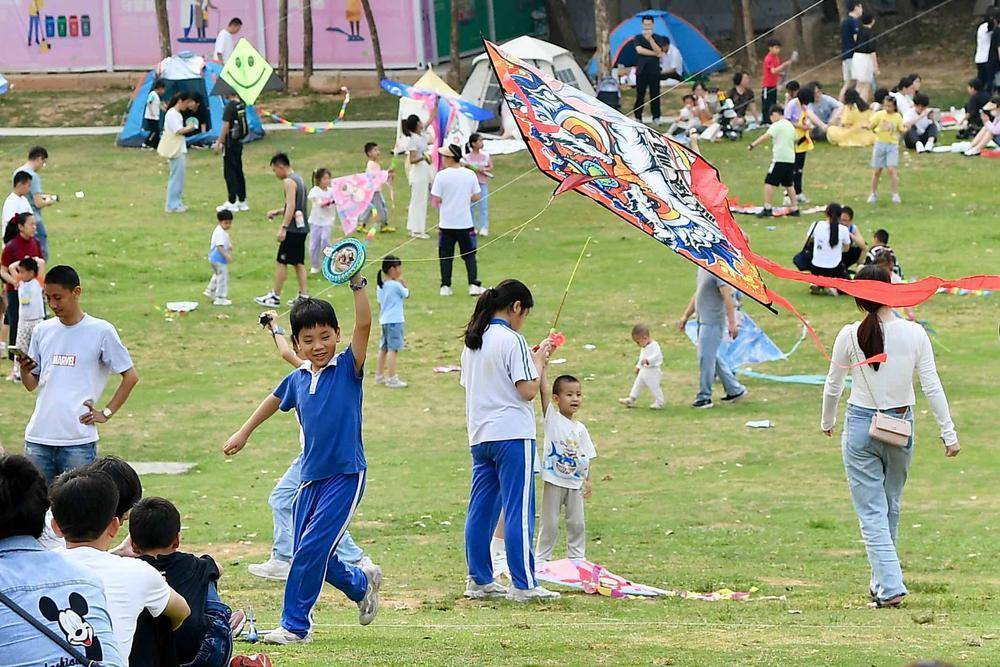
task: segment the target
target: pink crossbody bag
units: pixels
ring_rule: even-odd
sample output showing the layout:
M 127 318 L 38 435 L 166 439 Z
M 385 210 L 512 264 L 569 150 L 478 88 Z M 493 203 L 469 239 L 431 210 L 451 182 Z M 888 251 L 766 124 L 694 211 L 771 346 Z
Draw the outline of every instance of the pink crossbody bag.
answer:
M 876 412 L 872 418 L 868 433 L 870 438 L 884 444 L 905 448 L 909 444 L 912 434 L 912 423 L 908 420 L 892 416 L 881 411 L 876 401 Z M 864 367 L 859 365 L 858 369 L 874 402 L 875 394 L 872 390 L 864 373 Z M 855 331 L 854 344 L 859 361 L 864 358 L 859 351 Z

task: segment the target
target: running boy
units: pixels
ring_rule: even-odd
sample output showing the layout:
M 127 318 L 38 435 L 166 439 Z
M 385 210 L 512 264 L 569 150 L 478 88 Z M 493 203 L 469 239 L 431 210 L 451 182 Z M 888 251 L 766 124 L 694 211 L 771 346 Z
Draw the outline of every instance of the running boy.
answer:
M 772 207 L 775 187 L 784 187 L 792 207 L 788 215 L 799 216 L 798 201 L 794 186 L 795 156 L 795 127 L 784 116 L 783 106 L 775 104 L 770 107 L 770 125 L 765 133 L 748 145 L 748 150 L 752 151 L 756 146 L 768 139 L 772 139 L 772 161 L 764 181 L 764 202 L 762 210 L 757 213 L 757 217 L 769 217 L 773 215 Z
M 336 313 L 328 302 L 305 297 L 291 309 L 292 340 L 308 361 L 290 375 L 266 398 L 241 428 L 228 439 L 223 450 L 228 457 L 244 448 L 252 432 L 277 411 L 295 410 L 305 438 L 302 460 L 302 483 L 295 506 L 295 550 L 286 585 L 280 627 L 263 635 L 264 642 L 279 644 L 308 643 L 311 639 L 311 614 L 326 579 L 358 604 L 360 625 L 369 625 L 377 615 L 382 574 L 378 566 L 353 567 L 342 562 L 334 551 L 363 494 L 367 467 L 361 433 L 363 371 L 372 320 L 364 278 L 358 273 L 350 281 L 355 303 L 355 326 L 349 347 L 335 357 L 340 328 Z
M 771 110 L 777 103 L 777 92 L 780 74 L 784 72 L 792 64 L 792 60 L 781 61 L 780 54 L 782 46 L 781 41 L 775 38 L 767 40 L 767 53 L 764 57 L 762 65 L 762 103 L 761 110 Z
M 371 203 L 371 208 L 359 219 L 359 228 L 365 229 L 370 219 L 374 228 L 383 233 L 392 233 L 396 229 L 388 225 L 388 209 L 380 187 L 378 191 L 374 194 Z M 367 142 L 364 147 L 364 151 L 367 158 L 366 173 L 382 171 L 380 160 L 380 150 L 378 144 L 374 142 Z M 372 213 L 373 209 L 377 220 L 372 220 Z M 391 185 L 392 172 L 390 169 L 390 189 Z
M 866 202 L 872 204 L 876 203 L 878 197 L 877 192 L 880 178 L 883 170 L 888 170 L 891 182 L 893 203 L 900 203 L 898 167 L 899 163 L 899 140 L 905 129 L 905 124 L 902 116 L 897 110 L 895 98 L 890 95 L 886 97 L 883 103 L 883 108 L 873 114 L 867 126 L 875 131 L 876 139 L 872 155 L 871 164 L 873 171 L 870 194 Z
M 639 323 L 633 327 L 631 335 L 633 340 L 640 348 L 640 355 L 635 367 L 636 377 L 635 381 L 628 397 L 619 399 L 620 403 L 630 408 L 634 408 L 643 387 L 647 387 L 654 399 L 650 409 L 663 409 L 665 402 L 661 386 L 663 356 L 659 344 L 652 339 L 648 326 Z
M 544 434 L 542 476 L 544 482 L 540 530 L 536 552 L 536 561 L 543 564 L 551 559 L 558 534 L 560 511 L 565 507 L 567 538 L 567 557 L 585 559 L 586 536 L 583 501 L 591 496 L 590 461 L 598 456 L 586 426 L 574 418 L 582 402 L 582 385 L 577 378 L 567 375 L 557 377 L 549 394 L 543 371 L 540 392 L 544 417 Z
M 232 224 L 233 216 L 232 210 L 224 209 L 217 212 L 217 225 L 211 237 L 208 259 L 213 270 L 213 274 L 204 292 L 205 296 L 213 299 L 213 305 L 220 306 L 232 306 L 232 301 L 228 299 L 228 266 L 233 261 L 232 252 L 233 245 L 228 232 Z

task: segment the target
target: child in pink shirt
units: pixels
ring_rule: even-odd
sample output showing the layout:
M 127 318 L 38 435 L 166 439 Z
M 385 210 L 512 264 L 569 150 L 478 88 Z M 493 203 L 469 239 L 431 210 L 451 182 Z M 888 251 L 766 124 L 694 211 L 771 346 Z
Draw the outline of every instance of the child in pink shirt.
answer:
M 483 150 L 484 141 L 481 135 L 473 132 L 469 139 L 465 161 L 476 174 L 480 187 L 480 199 L 471 204 L 472 213 L 474 224 L 478 234 L 484 236 L 489 236 L 488 203 L 488 180 L 493 177 L 493 164 L 491 156 Z

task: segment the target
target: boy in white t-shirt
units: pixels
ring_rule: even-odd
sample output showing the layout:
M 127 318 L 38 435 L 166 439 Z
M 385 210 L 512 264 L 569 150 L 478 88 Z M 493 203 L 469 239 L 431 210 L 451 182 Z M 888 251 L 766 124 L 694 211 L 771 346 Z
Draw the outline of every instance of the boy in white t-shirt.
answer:
M 205 296 L 213 299 L 213 305 L 220 306 L 229 306 L 233 303 L 228 297 L 229 264 L 233 262 L 232 251 L 233 245 L 229 236 L 229 232 L 233 219 L 233 212 L 227 208 L 217 212 L 217 225 L 212 234 L 208 258 L 212 268 L 213 274 L 204 292 Z
M 536 552 L 536 561 L 541 564 L 551 560 L 557 538 L 560 514 L 565 506 L 568 558 L 585 559 L 586 536 L 584 512 L 584 500 L 591 496 L 590 462 L 597 454 L 586 426 L 574 418 L 582 402 L 582 384 L 574 376 L 562 375 L 554 381 L 550 395 L 543 378 L 540 389 L 544 421 L 544 434 L 542 460 L 543 493 L 540 528 Z
M 635 367 L 636 377 L 635 381 L 628 397 L 619 399 L 620 403 L 630 408 L 634 408 L 644 387 L 648 388 L 654 399 L 650 409 L 662 409 L 666 403 L 661 387 L 663 356 L 659 344 L 652 339 L 648 326 L 639 323 L 632 328 L 632 339 L 640 348 L 640 355 Z
M 162 101 L 162 96 L 165 91 L 165 82 L 161 79 L 156 79 L 146 99 L 143 116 L 143 129 L 147 135 L 143 145 L 146 147 L 155 149 L 159 143 L 161 131 L 160 119 L 165 106 Z
M 32 209 L 30 203 L 27 198 L 29 194 L 32 181 L 31 175 L 27 171 L 19 170 L 13 175 L 13 186 L 12 190 L 8 195 L 3 204 L 2 213 L 2 226 L 5 227 L 18 213 L 32 213 Z
M 191 613 L 186 600 L 169 587 L 158 571 L 141 560 L 117 556 L 107 552 L 121 525 L 116 513 L 119 497 L 118 489 L 110 475 L 87 466 L 61 475 L 52 486 L 50 492 L 55 533 L 66 539 L 66 549 L 57 551 L 97 575 L 103 583 L 114 634 L 126 663 L 131 652 L 138 616 L 146 609 L 154 618 L 165 614 L 175 631 Z
M 19 304 L 16 345 L 19 350 L 25 351 L 29 349 L 32 333 L 37 325 L 44 320 L 44 301 L 41 284 L 38 280 L 39 268 L 38 262 L 33 258 L 28 257 L 18 262 L 17 273 L 20 281 L 17 288 L 17 293 Z

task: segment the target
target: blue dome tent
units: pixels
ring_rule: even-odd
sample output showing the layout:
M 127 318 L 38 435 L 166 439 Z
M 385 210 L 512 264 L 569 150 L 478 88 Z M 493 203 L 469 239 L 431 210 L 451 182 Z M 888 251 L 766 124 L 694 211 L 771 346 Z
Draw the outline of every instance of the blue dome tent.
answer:
M 665 36 L 680 50 L 683 60 L 685 77 L 698 73 L 707 74 L 725 69 L 726 65 L 719 52 L 704 34 L 684 19 L 665 11 L 649 10 L 637 14 L 623 21 L 609 33 L 609 49 L 612 66 L 630 67 L 635 64 L 636 54 L 631 42 L 632 38 L 641 33 L 643 16 L 651 16 L 654 20 L 654 33 Z M 587 67 L 587 72 L 592 78 L 597 76 L 597 61 L 593 57 Z
M 157 76 L 156 69 L 151 70 L 135 88 L 121 133 L 117 137 L 117 146 L 138 148 L 142 146 L 147 134 L 142 128 L 145 102 L 154 82 L 158 78 L 163 79 L 166 85 L 163 101 L 168 101 L 175 92 L 185 91 L 197 94 L 203 102 L 198 111 L 198 117 L 208 128 L 206 132 L 193 134 L 187 137 L 187 144 L 206 146 L 212 144 L 218 137 L 219 130 L 222 125 L 222 114 L 226 101 L 223 97 L 209 94 L 222 68 L 221 64 L 213 61 L 204 62 L 200 76 L 193 77 L 187 76 L 180 78 L 172 76 L 168 73 Z M 244 142 L 252 141 L 264 137 L 264 131 L 259 114 L 252 106 L 247 106 L 247 122 L 249 133 Z M 163 118 L 161 113 L 161 128 Z

